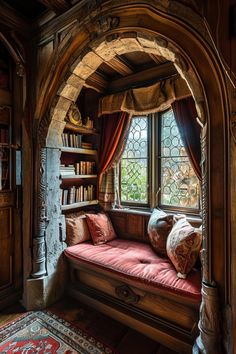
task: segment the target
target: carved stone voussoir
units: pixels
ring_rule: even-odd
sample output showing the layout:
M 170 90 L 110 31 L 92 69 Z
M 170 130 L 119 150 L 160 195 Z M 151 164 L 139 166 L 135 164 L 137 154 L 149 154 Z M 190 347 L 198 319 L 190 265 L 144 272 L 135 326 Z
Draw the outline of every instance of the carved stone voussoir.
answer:
M 182 55 L 178 54 L 176 54 L 175 57 L 175 64 L 180 68 L 182 72 L 187 72 L 189 68 L 187 61 L 186 61 Z
M 168 47 L 168 41 L 164 38 L 160 36 L 159 36 L 155 38 L 155 41 L 157 45 L 161 47 L 166 48 Z

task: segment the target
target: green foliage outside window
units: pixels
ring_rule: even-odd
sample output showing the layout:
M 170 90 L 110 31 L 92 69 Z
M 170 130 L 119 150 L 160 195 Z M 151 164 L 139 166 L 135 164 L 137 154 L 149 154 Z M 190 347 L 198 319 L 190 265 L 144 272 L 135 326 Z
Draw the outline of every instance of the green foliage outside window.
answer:
M 169 110 L 153 118 L 146 116 L 133 117 L 125 149 L 122 155 L 120 164 L 121 180 L 120 186 L 121 202 L 136 205 L 148 205 L 150 198 L 149 192 L 155 197 L 156 191 L 152 185 L 148 189 L 148 185 L 150 178 L 149 173 L 152 169 L 152 173 L 155 177 L 156 181 L 155 185 L 159 191 L 159 199 L 160 205 L 178 208 L 182 208 L 199 209 L 199 202 L 200 198 L 199 194 L 200 188 L 199 182 L 192 167 L 181 138 L 177 124 L 172 110 Z M 155 153 L 156 162 L 154 166 L 150 166 L 150 161 L 149 150 L 150 140 L 154 135 L 149 133 L 149 124 L 151 119 L 154 119 L 153 129 L 159 121 L 160 134 L 155 138 L 156 142 L 151 142 L 156 148 Z

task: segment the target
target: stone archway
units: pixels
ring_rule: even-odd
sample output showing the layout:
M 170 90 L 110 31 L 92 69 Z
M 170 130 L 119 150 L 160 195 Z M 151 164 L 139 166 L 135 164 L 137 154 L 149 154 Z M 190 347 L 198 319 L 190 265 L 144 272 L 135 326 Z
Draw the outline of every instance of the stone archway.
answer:
M 122 54 L 137 51 L 141 51 L 165 57 L 167 60 L 172 61 L 177 70 L 186 81 L 195 100 L 199 119 L 204 124 L 205 120 L 203 107 L 204 95 L 195 73 L 194 68 L 189 65 L 189 60 L 184 55 L 172 42 L 161 36 L 145 36 L 141 33 L 134 32 L 130 32 L 122 35 L 118 35 L 113 39 L 106 39 L 102 38 L 91 46 L 90 50 L 75 61 L 70 68 L 71 74 L 66 81 L 62 85 L 57 94 L 59 96 L 51 115 L 50 121 L 51 121 L 46 140 L 46 146 L 51 147 L 58 147 L 61 143 L 61 137 L 65 124 L 64 118 L 73 102 L 75 102 L 82 88 L 85 84 L 86 79 L 105 61 L 109 61 L 118 54 Z
M 61 134 L 65 125 L 64 119 L 72 102 L 75 102 L 86 80 L 98 67 L 104 60 L 108 61 L 116 55 L 133 51 L 143 51 L 160 55 L 173 62 L 178 71 L 188 84 L 196 103 L 199 119 L 203 126 L 202 144 L 203 184 L 203 231 L 204 235 L 203 256 L 203 300 L 201 313 L 205 313 L 209 319 L 208 323 L 200 321 L 201 338 L 197 341 L 199 348 L 207 343 L 208 348 L 214 348 L 214 353 L 217 353 L 219 327 L 218 316 L 218 302 L 217 289 L 214 282 L 216 276 L 221 283 L 221 278 L 214 269 L 214 265 L 211 256 L 216 246 L 213 240 L 212 235 L 218 224 L 213 227 L 211 210 L 215 208 L 223 208 L 224 198 L 216 200 L 209 189 L 209 184 L 214 188 L 219 182 L 215 183 L 209 174 L 209 165 L 215 169 L 218 164 L 214 162 L 214 157 L 218 157 L 219 161 L 223 162 L 225 158 L 225 146 L 220 150 L 211 151 L 212 142 L 210 141 L 209 132 L 215 124 L 224 127 L 222 116 L 226 113 L 222 103 L 227 101 L 220 87 L 224 80 L 220 64 L 214 57 L 214 51 L 206 41 L 195 41 L 190 32 L 191 45 L 200 51 L 199 57 L 195 60 L 186 49 L 183 42 L 178 43 L 169 38 L 167 29 L 163 30 L 163 35 L 156 32 L 150 34 L 149 30 L 129 31 L 121 33 L 117 22 L 117 29 L 108 26 L 115 21 L 110 16 L 107 17 L 108 27 L 96 40 L 91 41 L 90 45 L 80 51 L 77 58 L 70 66 L 70 73 L 55 95 L 54 105 L 41 122 L 39 130 L 40 137 L 38 143 L 38 181 L 37 222 L 34 240 L 34 254 L 32 278 L 41 280 L 41 288 L 49 291 L 54 287 L 58 289 L 60 283 L 53 277 L 57 270 L 57 262 L 62 252 L 64 235 L 63 224 L 63 218 L 61 214 L 59 200 L 59 164 L 61 140 Z M 210 71 L 216 83 L 215 87 L 207 81 L 207 77 L 201 69 L 201 59 L 206 59 L 206 66 Z M 39 307 L 43 307 L 49 298 L 39 299 Z M 177 25 L 179 31 L 185 36 L 188 31 Z M 214 95 L 219 96 L 219 102 L 215 104 Z M 221 168 L 222 176 L 217 179 L 224 179 L 224 173 Z M 213 132 L 213 136 L 218 137 L 218 132 Z M 211 118 L 216 114 L 216 122 Z M 212 90 L 210 95 L 205 89 Z M 50 199 L 55 202 L 50 205 Z M 107 36 L 110 29 L 112 34 Z

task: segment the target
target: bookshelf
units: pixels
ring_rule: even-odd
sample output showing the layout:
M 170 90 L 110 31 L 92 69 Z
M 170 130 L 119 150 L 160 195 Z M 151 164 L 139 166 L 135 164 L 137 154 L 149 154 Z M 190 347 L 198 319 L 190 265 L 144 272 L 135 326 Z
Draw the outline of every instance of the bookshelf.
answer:
M 97 205 L 99 201 L 96 199 L 97 189 L 97 150 L 99 134 L 93 127 L 77 126 L 67 122 L 62 135 L 61 160 L 60 168 L 61 188 L 61 207 L 62 211 L 72 210 L 75 209 Z
M 71 204 L 63 205 L 61 206 L 62 210 L 62 211 L 74 209 L 81 208 L 81 207 L 97 205 L 98 204 L 98 200 L 91 200 L 93 201 L 80 202 Z

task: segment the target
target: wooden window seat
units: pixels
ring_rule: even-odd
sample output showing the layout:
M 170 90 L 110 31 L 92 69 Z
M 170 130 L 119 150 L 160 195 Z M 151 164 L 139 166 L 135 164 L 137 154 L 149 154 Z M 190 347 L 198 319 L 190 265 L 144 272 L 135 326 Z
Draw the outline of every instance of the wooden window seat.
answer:
M 105 244 L 95 246 L 90 242 L 86 242 L 73 246 L 68 247 L 64 252 L 70 268 L 70 280 L 67 289 L 70 294 L 112 317 L 143 333 L 165 345 L 181 353 L 191 353 L 193 343 L 198 332 L 197 328 L 199 308 L 201 297 L 201 271 L 193 268 L 186 279 L 181 279 L 176 276 L 176 271 L 168 258 L 164 258 L 157 255 L 149 244 L 119 237 Z

